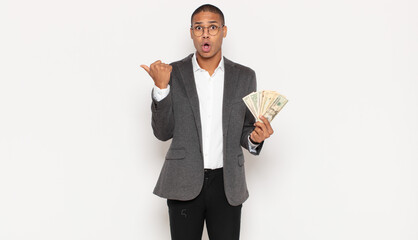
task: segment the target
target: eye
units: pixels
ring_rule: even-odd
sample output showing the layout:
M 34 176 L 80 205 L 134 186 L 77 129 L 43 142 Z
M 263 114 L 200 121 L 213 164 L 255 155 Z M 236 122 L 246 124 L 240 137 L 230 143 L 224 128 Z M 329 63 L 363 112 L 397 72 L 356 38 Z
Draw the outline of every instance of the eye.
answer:
M 202 27 L 200 26 L 196 26 L 195 29 L 196 30 L 200 31 L 201 29 L 202 31 Z
M 210 28 L 212 30 L 214 30 L 218 28 L 216 25 L 211 25 Z

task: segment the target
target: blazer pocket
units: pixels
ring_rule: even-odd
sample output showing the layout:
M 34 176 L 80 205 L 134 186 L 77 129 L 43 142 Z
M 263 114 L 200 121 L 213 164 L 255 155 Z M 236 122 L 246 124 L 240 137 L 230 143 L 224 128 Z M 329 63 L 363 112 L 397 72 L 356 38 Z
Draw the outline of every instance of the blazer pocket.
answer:
M 245 161 L 244 157 L 245 156 L 241 153 L 237 155 L 238 163 L 239 166 L 243 166 Z
M 166 155 L 165 159 L 168 160 L 177 160 L 184 159 L 185 157 L 185 153 L 186 153 L 184 148 L 179 148 L 181 149 L 169 149 Z

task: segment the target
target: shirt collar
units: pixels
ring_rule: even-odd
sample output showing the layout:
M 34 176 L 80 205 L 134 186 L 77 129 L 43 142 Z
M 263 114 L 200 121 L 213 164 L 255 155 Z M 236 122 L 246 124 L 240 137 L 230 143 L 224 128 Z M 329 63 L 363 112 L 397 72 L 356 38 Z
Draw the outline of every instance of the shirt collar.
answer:
M 197 53 L 194 53 L 192 58 L 193 70 L 195 72 L 201 70 L 207 71 L 206 70 L 202 69 L 199 65 L 197 61 L 196 54 Z M 218 65 L 216 69 L 215 68 L 215 72 L 219 69 L 223 71 L 224 69 L 224 59 L 222 54 L 221 56 L 221 60 Z

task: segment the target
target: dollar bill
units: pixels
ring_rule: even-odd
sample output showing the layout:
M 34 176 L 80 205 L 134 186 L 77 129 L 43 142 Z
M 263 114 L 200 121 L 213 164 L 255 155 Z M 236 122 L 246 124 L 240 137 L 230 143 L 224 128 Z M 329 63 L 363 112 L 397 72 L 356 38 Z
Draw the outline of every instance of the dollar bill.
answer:
M 285 105 L 288 101 L 285 96 L 282 95 L 277 92 L 273 91 L 260 91 L 258 92 L 253 92 L 244 97 L 243 100 L 246 105 L 256 120 L 257 121 L 263 121 L 258 116 L 263 115 L 270 123 L 274 118 L 280 111 Z
M 257 113 L 252 105 L 252 101 L 250 99 L 250 95 L 248 95 L 244 97 L 243 100 L 247 107 L 249 109 L 253 116 L 256 116 L 257 114 Z
M 285 105 L 288 101 L 287 99 L 282 96 L 279 96 L 271 105 L 267 110 L 265 114 L 262 115 L 270 122 L 274 119 L 274 118 L 280 111 Z

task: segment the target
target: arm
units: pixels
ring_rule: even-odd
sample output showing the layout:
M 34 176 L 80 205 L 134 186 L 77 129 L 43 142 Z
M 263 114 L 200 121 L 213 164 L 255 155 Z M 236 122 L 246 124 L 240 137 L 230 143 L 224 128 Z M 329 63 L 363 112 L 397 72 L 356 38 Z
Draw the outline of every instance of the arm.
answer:
M 151 123 L 153 131 L 156 138 L 162 141 L 170 140 L 173 136 L 174 122 L 174 118 L 173 114 L 171 96 L 170 85 L 165 89 L 161 89 L 156 86 L 155 85 L 152 91 L 152 105 L 151 103 L 152 119 Z
M 165 141 L 173 137 L 174 121 L 172 105 L 172 95 L 169 89 L 169 83 L 172 78 L 171 71 L 172 73 L 172 66 L 168 64 L 164 64 L 159 60 L 149 66 L 141 65 L 142 68 L 144 68 L 153 80 L 156 87 L 152 92 L 152 102 L 151 106 L 152 116 L 152 126 L 155 137 L 160 140 Z M 164 96 L 154 93 L 154 90 L 162 92 L 167 92 L 168 90 L 168 95 Z
M 254 123 L 255 123 L 255 119 L 251 112 L 250 112 L 248 108 L 246 108 L 246 110 L 243 128 L 241 138 L 241 146 L 248 150 L 251 154 L 255 155 L 259 155 L 260 152 L 265 141 L 261 141 L 260 143 L 251 142 L 250 136 L 252 132 L 253 132 L 255 128 Z M 256 76 L 254 71 L 252 70 L 250 73 L 250 82 L 249 87 L 247 92 L 252 92 L 256 91 Z

